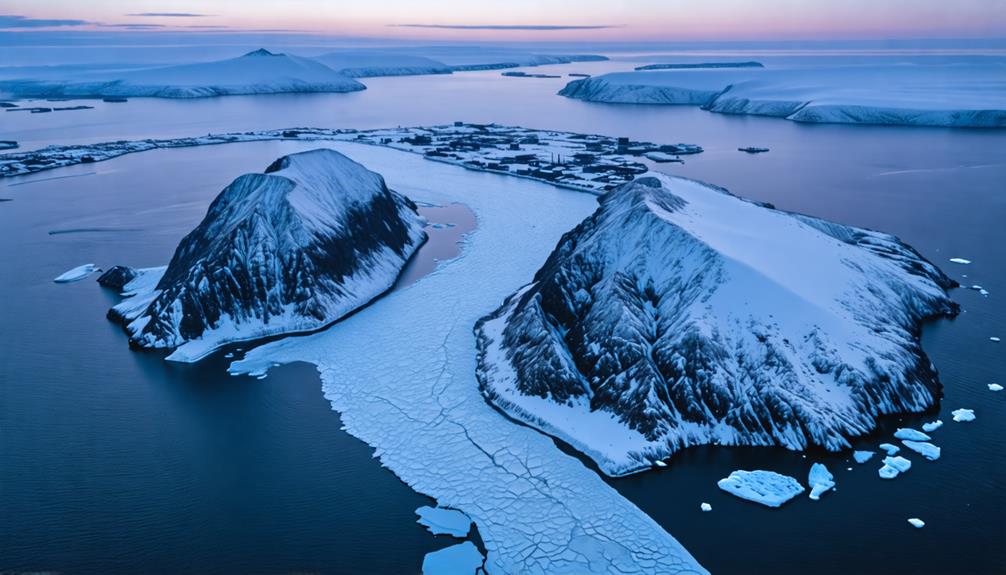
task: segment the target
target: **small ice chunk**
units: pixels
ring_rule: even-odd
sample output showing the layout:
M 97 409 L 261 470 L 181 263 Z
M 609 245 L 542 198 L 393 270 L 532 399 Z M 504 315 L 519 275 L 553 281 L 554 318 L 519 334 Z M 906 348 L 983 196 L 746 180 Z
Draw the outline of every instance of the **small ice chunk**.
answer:
M 437 535 L 445 534 L 460 538 L 466 537 L 469 533 L 472 521 L 469 516 L 458 510 L 437 507 L 423 506 L 416 509 L 416 513 L 420 518 L 416 521 L 427 528 L 432 534 Z
M 907 520 L 913 527 L 917 528 L 921 528 L 925 526 L 925 522 L 922 520 L 918 518 L 910 518 Z
M 422 575 L 444 575 L 473 574 L 483 566 L 484 558 L 476 546 L 470 540 L 436 551 L 427 554 L 424 558 L 422 568 Z
M 929 441 L 931 437 L 917 430 L 909 428 L 899 428 L 894 435 L 895 438 L 903 440 L 922 441 Z
M 997 383 L 992 383 L 987 386 L 990 391 L 996 392 L 1001 391 L 1003 390 L 1003 386 Z
M 875 452 L 873 451 L 856 451 L 852 454 L 854 458 L 857 463 L 862 464 L 870 460 L 874 456 Z
M 966 265 L 971 263 L 971 261 L 963 258 L 955 257 L 954 258 L 950 258 L 949 262 Z
M 888 479 L 892 479 L 905 472 L 911 468 L 911 462 L 907 459 L 900 456 L 888 456 L 883 461 L 884 465 L 878 472 L 881 478 Z
M 95 264 L 89 263 L 71 269 L 60 275 L 53 280 L 56 283 L 69 283 L 81 280 L 97 270 Z
M 938 460 L 941 454 L 941 448 L 930 443 L 926 442 L 920 442 L 909 440 L 903 440 L 902 443 L 908 448 L 922 455 L 929 460 Z
M 879 448 L 885 451 L 887 455 L 892 456 L 896 454 L 900 451 L 900 447 L 896 445 L 889 443 L 883 443 L 879 445 Z
M 729 477 L 719 480 L 718 485 L 721 489 L 741 498 L 771 507 L 778 507 L 806 490 L 795 478 L 770 471 L 760 470 L 750 471 L 738 470 L 732 472 Z
M 1001 340 L 1001 338 L 1000 337 L 992 336 L 988 339 L 993 342 L 1000 342 Z
M 956 422 L 969 422 L 974 421 L 976 417 L 973 409 L 960 408 L 956 410 L 952 411 L 953 419 Z
M 824 464 L 818 463 L 814 463 L 811 468 L 808 477 L 808 483 L 811 488 L 810 499 L 814 500 L 818 500 L 822 494 L 835 487 L 834 477 Z
M 701 511 L 705 512 L 709 512 L 712 510 L 712 506 L 708 503 L 707 502 L 703 502 L 700 506 Z
M 667 467 L 667 464 L 662 460 L 656 460 L 653 462 L 655 466 L 660 467 Z
M 923 424 L 922 427 L 923 431 L 927 432 L 931 432 L 943 426 L 942 420 L 938 420 Z

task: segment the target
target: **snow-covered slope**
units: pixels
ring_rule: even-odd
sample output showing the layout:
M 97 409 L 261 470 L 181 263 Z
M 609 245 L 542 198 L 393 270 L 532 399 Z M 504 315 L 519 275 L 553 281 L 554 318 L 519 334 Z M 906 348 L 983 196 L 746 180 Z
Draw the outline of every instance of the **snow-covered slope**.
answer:
M 313 58 L 345 76 L 357 78 L 389 76 L 439 74 L 449 74 L 453 71 L 447 64 L 430 58 L 406 52 L 374 49 L 376 50 L 338 50 Z
M 606 474 L 619 475 L 641 470 L 682 448 L 697 444 L 780 445 L 794 450 L 818 445 L 833 450 L 849 447 L 849 438 L 869 432 L 881 414 L 922 411 L 934 405 L 941 393 L 937 373 L 919 345 L 919 326 L 924 319 L 957 312 L 945 291 L 954 282 L 896 237 L 775 210 L 695 181 L 661 176 L 642 178 L 602 197 L 597 212 L 564 237 L 534 279 L 478 325 L 480 386 L 489 401 L 513 417 L 559 437 L 595 459 Z
M 995 60 L 982 63 L 915 64 L 810 68 L 677 70 L 613 73 L 570 82 L 559 94 L 573 98 L 607 103 L 670 104 L 699 105 L 713 112 L 773 116 L 803 122 L 827 123 L 880 124 L 997 128 L 1006 127 L 1006 65 Z
M 565 64 L 582 61 L 600 61 L 607 60 L 605 56 L 580 54 L 557 55 L 541 54 L 512 49 L 496 47 L 450 46 L 427 46 L 412 49 L 412 53 L 443 62 L 455 71 L 493 70 L 527 66 L 536 66 L 556 64 Z
M 144 286 L 126 285 L 135 295 L 114 308 L 109 316 L 126 322 L 131 344 L 143 348 L 177 348 L 167 359 L 194 362 L 224 344 L 279 334 L 316 330 L 361 307 L 390 288 L 414 251 L 425 239 L 422 221 L 411 201 L 387 189 L 382 177 L 334 151 L 320 149 L 279 158 L 262 174 L 246 174 L 236 179 L 214 200 L 201 224 L 183 239 L 159 281 L 147 281 Z
M 68 75 L 61 79 L 26 79 L 0 81 L 0 91 L 22 97 L 142 97 L 191 98 L 228 95 L 317 92 L 346 92 L 366 89 L 363 85 L 314 60 L 286 54 L 276 54 L 260 49 L 236 58 L 219 61 L 117 72 L 109 71 Z

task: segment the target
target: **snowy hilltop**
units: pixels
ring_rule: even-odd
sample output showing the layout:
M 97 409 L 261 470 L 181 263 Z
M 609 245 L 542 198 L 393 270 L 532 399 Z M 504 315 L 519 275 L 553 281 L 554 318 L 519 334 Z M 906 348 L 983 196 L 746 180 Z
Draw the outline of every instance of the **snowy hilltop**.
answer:
M 386 76 L 445 74 L 453 73 L 451 67 L 442 62 L 412 53 L 388 50 L 355 50 L 346 49 L 330 52 L 313 58 L 347 77 L 360 78 Z
M 955 314 L 958 308 L 945 293 L 955 283 L 911 248 L 892 236 L 781 211 L 692 180 L 660 176 L 641 178 L 601 197 L 598 211 L 563 238 L 533 280 L 477 325 L 479 383 L 487 400 L 509 415 L 566 441 L 593 458 L 608 475 L 621 475 L 641 470 L 687 446 L 705 444 L 848 448 L 850 438 L 870 432 L 882 414 L 923 411 L 935 404 L 941 392 L 937 374 L 919 344 L 920 323 L 927 318 Z
M 714 112 L 778 117 L 800 122 L 1006 128 L 1006 64 L 994 62 L 916 65 L 839 66 L 828 68 L 726 68 L 702 70 L 682 69 L 614 73 L 572 81 L 558 93 L 571 98 L 606 103 L 697 105 Z
M 286 54 L 278 54 L 260 49 L 236 58 L 209 62 L 123 71 L 86 71 L 82 73 L 67 72 L 60 77 L 16 79 L 0 81 L 0 91 L 19 97 L 137 97 L 192 98 L 231 95 L 330 92 L 351 92 L 365 89 L 364 85 L 315 60 Z
M 241 175 L 217 196 L 200 225 L 182 240 L 167 268 L 123 275 L 130 297 L 111 310 L 110 316 L 125 323 L 132 346 L 175 350 L 167 359 L 194 362 L 227 343 L 319 329 L 363 306 L 390 288 L 417 247 L 424 242 L 423 222 L 411 201 L 387 188 L 382 177 L 334 151 L 321 149 L 282 157 L 262 174 Z

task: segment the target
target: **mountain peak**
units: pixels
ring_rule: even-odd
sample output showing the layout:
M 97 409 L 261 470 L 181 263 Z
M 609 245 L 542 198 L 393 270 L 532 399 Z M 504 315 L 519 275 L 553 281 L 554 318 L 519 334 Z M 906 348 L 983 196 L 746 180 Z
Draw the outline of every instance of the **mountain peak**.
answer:
M 282 54 L 273 53 L 263 48 L 262 48 L 246 53 L 243 57 L 250 57 L 273 56 L 281 56 Z

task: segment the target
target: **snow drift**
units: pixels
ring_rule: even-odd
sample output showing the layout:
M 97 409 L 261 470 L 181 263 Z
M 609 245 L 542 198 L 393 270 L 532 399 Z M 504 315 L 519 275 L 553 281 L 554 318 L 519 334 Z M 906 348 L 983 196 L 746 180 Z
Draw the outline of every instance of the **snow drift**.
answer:
M 598 211 L 563 238 L 531 283 L 514 294 L 494 313 L 477 323 L 479 385 L 488 401 L 512 417 L 561 438 L 594 459 L 608 475 L 623 475 L 644 469 L 680 449 L 696 444 L 778 445 L 797 450 L 817 445 L 834 451 L 850 447 L 849 438 L 868 433 L 882 414 L 925 411 L 939 399 L 938 375 L 919 345 L 920 323 L 925 319 L 958 312 L 945 290 L 955 283 L 894 236 L 772 209 L 695 181 L 662 176 L 641 178 L 601 197 Z
M 133 347 L 175 349 L 168 359 L 194 362 L 225 344 L 279 334 L 308 331 L 322 328 L 371 301 L 393 285 L 403 267 L 425 238 L 422 221 L 413 202 L 387 189 L 383 178 L 335 151 L 320 149 L 279 158 L 262 174 L 246 174 L 236 179 L 216 197 L 202 223 L 182 240 L 169 264 L 159 277 L 133 273 L 125 289 L 135 294 L 111 310 L 110 316 L 125 323 Z

